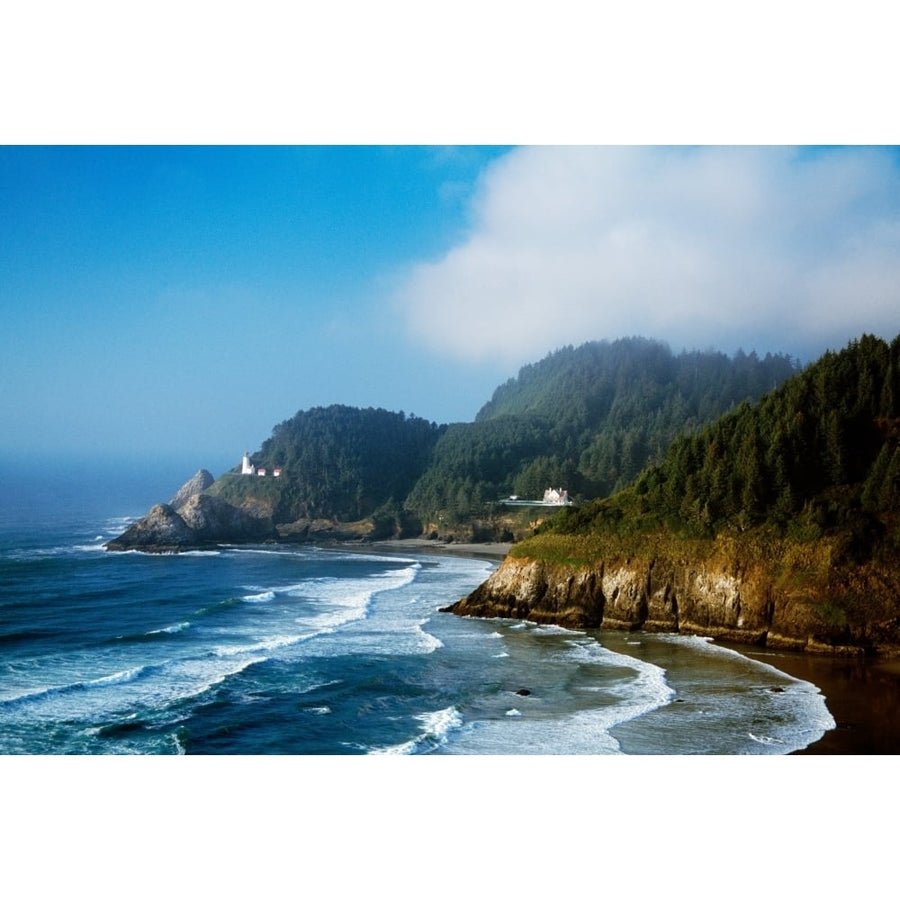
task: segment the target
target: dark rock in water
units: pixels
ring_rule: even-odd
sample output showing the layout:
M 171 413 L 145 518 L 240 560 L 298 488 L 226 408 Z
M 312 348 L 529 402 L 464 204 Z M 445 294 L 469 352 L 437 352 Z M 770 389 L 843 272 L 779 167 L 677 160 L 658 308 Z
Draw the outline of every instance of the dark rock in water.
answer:
M 528 696 L 532 693 L 529 689 L 522 688 L 514 692 L 518 695 L 523 696 Z
M 217 497 L 194 492 L 177 511 L 169 504 L 159 504 L 153 507 L 147 515 L 127 529 L 122 535 L 106 544 L 106 549 L 111 551 L 140 550 L 146 552 L 175 552 L 212 546 L 221 543 L 240 543 L 267 540 L 275 537 L 277 533 L 271 518 L 259 518 Z
M 167 504 L 177 511 L 193 496 L 201 493 L 213 484 L 215 480 L 211 473 L 205 469 L 201 469 L 177 491 L 173 498 Z

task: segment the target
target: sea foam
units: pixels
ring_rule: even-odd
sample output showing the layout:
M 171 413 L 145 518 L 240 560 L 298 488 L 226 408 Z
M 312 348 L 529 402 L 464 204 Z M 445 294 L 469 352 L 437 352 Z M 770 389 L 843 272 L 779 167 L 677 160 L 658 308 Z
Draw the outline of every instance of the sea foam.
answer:
M 272 590 L 268 590 L 253 594 L 246 595 L 241 598 L 244 602 L 253 603 L 267 602 L 274 599 L 276 595 L 276 592 Z
M 445 743 L 449 734 L 462 726 L 464 720 L 454 705 L 435 711 L 418 714 L 414 717 L 420 724 L 420 734 L 408 741 L 391 747 L 369 750 L 370 754 L 375 755 L 385 754 L 398 755 L 407 755 L 433 751 Z
M 184 621 L 172 625 L 157 629 L 152 630 L 144 633 L 149 636 L 151 635 L 174 634 L 183 631 L 190 627 L 190 622 Z

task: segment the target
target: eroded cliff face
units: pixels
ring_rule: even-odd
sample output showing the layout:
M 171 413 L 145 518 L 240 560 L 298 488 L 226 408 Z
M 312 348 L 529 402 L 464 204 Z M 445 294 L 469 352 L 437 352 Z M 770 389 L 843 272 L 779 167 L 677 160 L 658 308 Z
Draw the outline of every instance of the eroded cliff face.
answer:
M 676 561 L 657 558 L 609 561 L 589 568 L 550 564 L 534 559 L 508 557 L 484 584 L 446 610 L 459 615 L 516 618 L 577 628 L 639 629 L 706 636 L 731 642 L 828 653 L 900 652 L 900 601 L 874 604 L 856 616 L 842 599 L 843 584 L 812 583 L 801 588 L 783 587 L 761 567 L 745 567 L 735 560 L 711 562 Z

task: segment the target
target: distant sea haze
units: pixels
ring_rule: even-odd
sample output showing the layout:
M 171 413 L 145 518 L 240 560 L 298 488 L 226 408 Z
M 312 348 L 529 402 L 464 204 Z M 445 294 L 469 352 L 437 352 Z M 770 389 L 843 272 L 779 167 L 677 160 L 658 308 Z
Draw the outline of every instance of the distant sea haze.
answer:
M 589 634 L 513 621 L 464 619 L 436 611 L 474 589 L 494 568 L 493 562 L 432 553 L 384 553 L 373 547 L 349 550 L 259 545 L 163 556 L 104 552 L 102 545 L 191 474 L 122 467 L 102 473 L 53 471 L 21 477 L 5 465 L 0 541 L 0 752 L 7 754 L 417 754 L 785 753 L 806 747 L 835 726 L 823 697 L 813 685 L 701 639 L 665 635 Z
M 120 515 L 141 516 L 151 505 L 169 500 L 180 485 L 202 466 L 192 461 L 146 459 L 137 461 L 112 455 L 93 458 L 82 455 L 73 457 L 63 452 L 52 454 L 25 454 L 21 456 L 8 452 L 0 457 L 0 523 L 21 522 L 56 524 L 89 516 L 102 517 L 112 508 Z M 241 460 L 238 452 L 235 463 Z

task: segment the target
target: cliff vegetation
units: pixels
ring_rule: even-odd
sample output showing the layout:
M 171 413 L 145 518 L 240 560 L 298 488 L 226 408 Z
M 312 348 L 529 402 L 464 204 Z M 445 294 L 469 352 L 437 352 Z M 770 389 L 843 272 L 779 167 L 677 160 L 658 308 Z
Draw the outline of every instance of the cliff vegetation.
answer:
M 417 417 L 373 408 L 362 409 L 338 405 L 303 410 L 275 427 L 271 436 L 251 458 L 255 466 L 267 468 L 267 478 L 242 476 L 238 467 L 218 480 L 210 492 L 233 504 L 270 516 L 279 524 L 325 520 L 335 523 L 350 523 L 365 520 L 378 532 L 403 533 L 416 530 L 416 524 L 409 522 L 402 503 L 429 462 L 435 445 L 444 428 Z M 279 478 L 270 477 L 276 466 L 283 472 Z
M 833 651 L 893 652 L 900 648 L 900 336 L 891 343 L 865 335 L 838 353 L 829 353 L 755 404 L 745 403 L 706 428 L 676 439 L 660 462 L 645 469 L 633 485 L 607 498 L 561 512 L 534 537 L 513 547 L 508 561 L 492 579 L 454 608 L 456 612 L 481 615 L 509 615 L 582 626 L 661 628 L 770 645 Z

